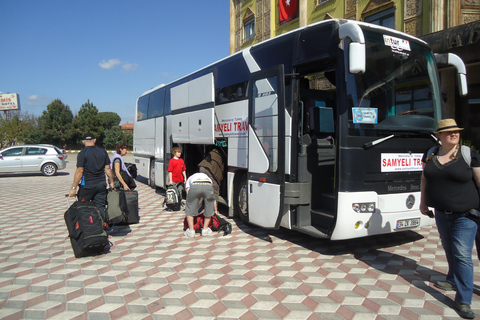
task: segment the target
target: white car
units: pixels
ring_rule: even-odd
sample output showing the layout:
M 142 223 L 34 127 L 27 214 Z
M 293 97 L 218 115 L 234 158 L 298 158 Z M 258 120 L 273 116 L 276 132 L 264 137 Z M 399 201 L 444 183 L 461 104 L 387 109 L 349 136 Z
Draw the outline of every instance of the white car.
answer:
M 52 176 L 56 174 L 58 169 L 59 170 L 65 169 L 66 165 L 65 156 L 60 149 L 51 145 L 18 145 L 14 146 L 8 147 L 0 151 L 0 173 L 27 172 L 41 172 L 46 176 Z
M 66 160 L 68 156 L 65 149 L 62 149 L 57 147 L 53 145 L 45 144 L 41 144 L 41 146 L 44 146 L 56 148 L 61 151 L 61 152 L 64 156 L 64 160 Z

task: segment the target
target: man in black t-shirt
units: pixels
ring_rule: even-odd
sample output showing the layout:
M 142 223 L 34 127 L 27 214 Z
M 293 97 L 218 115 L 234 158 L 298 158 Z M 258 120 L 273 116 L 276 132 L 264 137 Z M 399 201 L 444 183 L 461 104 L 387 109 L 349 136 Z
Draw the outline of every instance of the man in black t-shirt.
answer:
M 74 180 L 68 196 L 75 197 L 77 186 L 79 187 L 77 196 L 79 201 L 94 201 L 105 222 L 105 207 L 107 203 L 107 183 L 105 177 L 105 173 L 109 180 L 110 187 L 114 189 L 114 180 L 113 173 L 110 167 L 110 159 L 106 151 L 95 146 L 96 140 L 94 134 L 88 133 L 83 136 L 82 142 L 85 147 L 77 156 L 77 168 L 74 176 Z

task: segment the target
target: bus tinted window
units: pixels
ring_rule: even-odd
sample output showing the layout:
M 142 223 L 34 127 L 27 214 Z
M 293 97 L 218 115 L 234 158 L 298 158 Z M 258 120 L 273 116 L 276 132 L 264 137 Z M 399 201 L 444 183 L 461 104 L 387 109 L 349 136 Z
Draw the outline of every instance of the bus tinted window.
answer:
M 403 130 L 434 131 L 436 124 L 436 110 L 439 110 L 440 103 L 440 93 L 432 83 L 438 83 L 434 59 L 430 49 L 415 41 L 409 41 L 400 48 L 388 45 L 388 40 L 392 38 L 396 41 L 395 35 L 390 35 L 385 32 L 364 30 L 366 42 L 366 70 L 364 74 L 348 75 L 347 86 L 348 95 L 351 99 L 351 108 L 348 113 L 349 119 L 349 134 L 354 135 L 376 135 L 378 130 Z
M 165 98 L 164 111 L 164 115 L 172 114 L 171 113 L 171 98 L 170 91 L 171 87 L 170 86 L 166 88 L 165 93 Z
M 145 95 L 147 96 L 140 97 L 138 100 L 137 115 L 137 121 L 139 121 L 147 119 L 148 111 L 148 105 L 149 95 Z
M 162 88 L 150 94 L 150 98 L 148 112 L 148 118 L 152 118 L 156 117 L 164 115 L 163 114 L 164 102 L 165 94 L 165 90 L 166 89 Z
M 329 27 L 325 26 L 324 28 L 320 29 L 313 28 L 304 30 L 301 34 L 298 41 L 298 51 L 296 59 L 297 59 L 296 64 L 300 64 L 307 63 L 315 59 L 329 58 L 335 55 L 336 46 L 329 45 L 328 40 L 324 39 L 331 39 L 335 37 L 333 35 L 335 31 L 335 25 L 332 21 L 332 23 Z
M 249 79 L 250 73 L 244 60 L 242 54 L 238 54 L 214 66 L 213 70 L 215 83 L 215 89 L 225 88 L 229 86 L 247 81 Z
M 246 81 L 239 83 L 221 88 L 215 89 L 215 104 L 219 104 L 246 99 L 247 98 L 246 93 L 248 82 Z
M 272 66 L 280 65 L 284 65 L 284 70 L 290 70 L 292 65 L 293 55 L 294 50 L 288 50 L 284 49 L 293 47 L 293 36 L 289 36 L 278 40 L 274 43 L 267 43 L 263 48 L 261 45 L 257 48 L 252 49 L 251 52 L 255 60 L 262 69 Z M 321 38 L 317 40 L 321 43 Z

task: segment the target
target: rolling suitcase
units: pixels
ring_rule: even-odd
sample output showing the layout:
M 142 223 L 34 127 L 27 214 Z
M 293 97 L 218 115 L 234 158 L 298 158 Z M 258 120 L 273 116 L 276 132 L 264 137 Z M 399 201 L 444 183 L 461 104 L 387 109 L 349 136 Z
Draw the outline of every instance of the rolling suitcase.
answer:
M 114 189 L 109 189 L 107 196 L 107 202 L 106 217 L 108 226 L 121 223 L 125 220 L 125 216 L 124 212 L 121 208 L 120 204 L 121 202 L 121 198 L 125 196 L 122 192 Z
M 65 222 L 67 227 L 72 248 L 76 258 L 98 253 L 103 253 L 106 247 L 109 246 L 108 236 L 104 229 L 104 222 L 96 205 L 92 202 L 84 202 L 76 201 L 70 206 L 68 199 L 68 195 L 66 195 L 67 206 L 68 208 L 64 215 Z
M 137 190 L 125 190 L 121 192 L 125 195 L 121 200 L 122 202 L 121 207 L 125 214 L 125 218 L 123 222 L 125 224 L 134 224 L 139 223 L 140 217 L 139 217 L 138 194 Z

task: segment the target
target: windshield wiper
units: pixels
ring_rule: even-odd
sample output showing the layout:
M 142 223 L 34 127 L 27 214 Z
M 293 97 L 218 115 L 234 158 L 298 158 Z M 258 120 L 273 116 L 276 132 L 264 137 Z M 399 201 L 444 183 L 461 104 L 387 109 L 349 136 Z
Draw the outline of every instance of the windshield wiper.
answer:
M 363 148 L 366 149 L 373 147 L 375 145 L 379 144 L 392 138 L 396 136 L 393 133 L 392 135 L 382 138 L 369 142 L 364 143 Z

